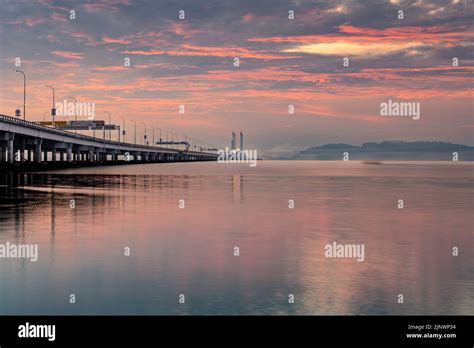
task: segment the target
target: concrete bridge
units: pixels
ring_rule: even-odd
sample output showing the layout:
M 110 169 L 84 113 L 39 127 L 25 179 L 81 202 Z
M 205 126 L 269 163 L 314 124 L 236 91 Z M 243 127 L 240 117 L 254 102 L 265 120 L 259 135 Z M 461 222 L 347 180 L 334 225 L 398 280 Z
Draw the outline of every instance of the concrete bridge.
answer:
M 211 150 L 192 151 L 154 146 L 141 145 L 103 139 L 69 132 L 39 125 L 38 123 L 26 121 L 13 117 L 0 114 L 0 163 L 31 162 L 39 163 L 44 162 L 99 163 L 118 162 L 166 162 L 189 161 L 212 161 L 217 160 L 218 154 Z

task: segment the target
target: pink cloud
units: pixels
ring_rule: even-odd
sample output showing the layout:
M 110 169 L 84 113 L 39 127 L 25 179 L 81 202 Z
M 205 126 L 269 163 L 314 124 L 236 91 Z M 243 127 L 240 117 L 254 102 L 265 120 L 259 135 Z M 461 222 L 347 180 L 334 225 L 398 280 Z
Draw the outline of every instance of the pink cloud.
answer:
M 51 54 L 55 56 L 64 58 L 69 59 L 84 59 L 83 55 L 84 54 L 75 52 L 67 51 L 52 51 Z
M 337 41 L 352 42 L 381 42 L 385 43 L 388 41 L 403 42 L 407 40 L 429 43 L 442 43 L 449 44 L 464 39 L 472 38 L 474 35 L 470 29 L 464 26 L 455 27 L 443 26 L 431 26 L 423 27 L 419 26 L 407 27 L 393 27 L 381 29 L 363 28 L 345 24 L 338 27 L 338 33 L 315 35 L 287 36 L 259 37 L 247 39 L 250 42 L 263 42 L 286 43 L 328 43 Z
M 97 1 L 89 3 L 82 4 L 82 7 L 87 11 L 91 12 L 112 11 L 118 11 L 119 9 L 120 8 L 116 5 L 130 5 L 130 1 L 128 0 L 97 0 Z
M 134 51 L 122 51 L 121 53 L 125 54 L 138 55 L 150 56 L 155 55 L 161 55 L 166 53 L 163 51 L 151 51 L 153 50 L 147 51 L 140 50 L 136 50 Z
M 128 68 L 124 66 L 108 66 L 104 67 L 97 67 L 92 70 L 96 71 L 120 71 L 127 70 Z
M 246 23 L 247 23 L 253 20 L 256 17 L 252 14 L 248 13 L 249 14 L 245 14 L 242 18 L 242 21 Z
M 201 30 L 191 29 L 187 24 L 180 22 L 171 22 L 169 26 L 168 31 L 178 36 L 183 36 L 181 37 L 189 38 L 193 36 L 202 32 Z
M 52 17 L 50 18 L 54 20 L 52 21 L 61 22 L 67 22 L 66 16 L 62 14 L 58 13 L 52 13 L 50 17 Z
M 102 43 L 109 44 L 121 44 L 123 45 L 130 44 L 132 41 L 126 38 L 112 38 L 107 36 L 103 36 L 102 39 Z

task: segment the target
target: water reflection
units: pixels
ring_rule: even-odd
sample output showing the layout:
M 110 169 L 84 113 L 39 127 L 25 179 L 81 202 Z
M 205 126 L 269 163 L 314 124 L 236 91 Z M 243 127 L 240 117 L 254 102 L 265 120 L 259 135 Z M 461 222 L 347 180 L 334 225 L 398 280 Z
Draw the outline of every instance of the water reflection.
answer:
M 0 243 L 39 243 L 39 261 L 0 259 L 0 314 L 347 314 L 473 314 L 474 264 L 471 209 L 473 201 L 472 168 L 433 165 L 429 170 L 436 173 L 436 177 L 426 177 L 426 165 L 421 169 L 413 164 L 397 168 L 394 176 L 383 166 L 362 166 L 355 163 L 350 176 L 326 175 L 331 168 L 323 168 L 324 175 L 292 176 L 296 169 L 269 162 L 254 175 L 246 171 L 208 175 L 201 173 L 183 175 L 181 170 L 160 175 L 154 174 L 0 174 Z M 333 241 L 366 244 L 365 262 L 346 259 L 332 260 L 324 257 L 324 246 Z M 406 204 L 405 210 L 396 209 L 396 202 L 402 196 Z M 76 293 L 78 301 L 74 306 L 68 303 L 69 293 Z M 458 245 L 461 251 L 458 257 L 451 256 L 451 248 Z M 315 170 L 312 163 L 302 163 L 302 171 Z M 178 304 L 179 293 L 186 294 L 186 305 Z M 404 293 L 405 304 L 397 304 L 397 296 Z M 288 199 L 295 200 L 295 209 L 288 209 Z M 124 256 L 124 247 L 131 247 L 131 257 Z M 288 294 L 295 294 L 295 304 L 288 303 Z M 240 247 L 240 257 L 233 256 L 234 246 Z M 180 210 L 178 201 L 185 200 L 185 208 Z M 71 200 L 75 200 L 75 208 L 71 210 Z

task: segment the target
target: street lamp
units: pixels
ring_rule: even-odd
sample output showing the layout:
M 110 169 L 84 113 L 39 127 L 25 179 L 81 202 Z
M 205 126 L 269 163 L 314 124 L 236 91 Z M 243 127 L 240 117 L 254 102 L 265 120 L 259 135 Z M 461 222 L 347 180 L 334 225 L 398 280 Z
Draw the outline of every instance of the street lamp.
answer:
M 172 140 L 171 143 L 172 141 L 172 148 L 174 148 L 174 135 L 176 134 L 170 131 Z
M 75 134 L 77 134 L 77 120 L 76 105 L 74 107 L 75 126 Z M 69 96 L 69 98 L 74 100 L 75 104 L 77 104 L 77 99 L 75 97 Z
M 155 141 L 155 127 L 153 126 L 151 126 L 153 131 L 152 146 L 154 147 L 156 146 Z
M 107 113 L 109 117 L 109 126 L 111 123 L 111 116 L 110 112 L 106 111 L 103 112 L 106 113 Z M 109 137 L 108 137 L 110 141 L 110 139 L 111 132 L 109 129 Z M 105 131 L 105 128 L 104 129 Z
M 124 117 L 119 115 L 119 116 L 123 121 L 123 128 L 122 130 L 123 140 L 125 143 L 125 137 L 126 133 L 125 128 L 125 119 Z M 119 133 L 119 143 L 120 141 L 120 131 Z
M 23 108 L 23 119 L 26 120 L 26 75 L 23 71 L 19 70 L 15 70 L 17 73 L 21 73 L 23 75 L 24 85 Z
M 46 85 L 47 88 L 51 88 L 53 97 L 52 102 L 53 102 L 52 105 L 51 113 L 53 121 L 53 128 L 57 128 L 55 126 L 55 117 L 56 113 L 55 104 L 55 91 L 54 87 L 50 86 L 51 85 Z
M 144 125 L 145 126 L 144 141 L 144 145 L 147 145 L 147 127 L 146 123 L 141 122 L 140 124 Z
M 137 140 L 136 136 L 137 132 L 136 134 L 137 128 L 136 129 L 137 125 L 137 124 L 135 120 L 131 120 L 129 121 L 134 122 L 135 126 L 134 135 L 134 143 L 137 144 Z

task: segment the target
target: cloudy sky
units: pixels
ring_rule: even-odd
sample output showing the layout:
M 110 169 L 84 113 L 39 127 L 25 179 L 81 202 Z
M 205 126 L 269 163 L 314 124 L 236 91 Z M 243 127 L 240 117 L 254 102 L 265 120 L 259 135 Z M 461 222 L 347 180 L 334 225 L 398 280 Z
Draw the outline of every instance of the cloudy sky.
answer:
M 474 145 L 473 86 L 474 55 L 473 42 L 474 2 L 466 0 L 428 1 L 396 1 L 214 0 L 108 0 L 83 1 L 35 0 L 0 0 L 0 113 L 11 115 L 22 102 L 22 76 L 15 72 L 15 58 L 21 58 L 21 68 L 28 76 L 27 103 L 27 119 L 40 121 L 51 106 L 51 91 L 45 85 L 55 86 L 57 102 L 74 95 L 79 102 L 96 102 L 97 117 L 103 119 L 107 110 L 118 123 L 118 115 L 220 145 L 228 145 L 232 130 L 245 132 L 247 145 L 269 155 L 285 154 L 321 144 L 342 142 L 356 144 L 371 141 L 396 140 L 440 140 Z M 421 119 L 380 116 L 380 104 L 388 100 L 420 102 Z M 177 112 L 180 105 L 186 106 L 184 115 Z M 349 58 L 349 67 L 342 66 L 344 57 Z M 293 115 L 287 111 L 290 104 L 296 109 Z M 130 59 L 130 67 L 124 66 L 125 57 Z M 459 66 L 453 66 L 453 57 L 458 58 Z M 75 19 L 70 18 L 70 10 L 75 10 Z M 178 19 L 182 9 L 186 19 Z M 289 10 L 294 11 L 294 19 L 289 18 Z M 236 56 L 241 64 L 233 66 Z M 399 19 L 399 10 L 403 10 L 403 19 Z

